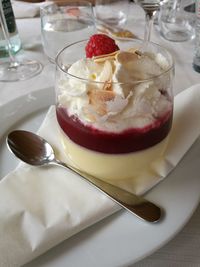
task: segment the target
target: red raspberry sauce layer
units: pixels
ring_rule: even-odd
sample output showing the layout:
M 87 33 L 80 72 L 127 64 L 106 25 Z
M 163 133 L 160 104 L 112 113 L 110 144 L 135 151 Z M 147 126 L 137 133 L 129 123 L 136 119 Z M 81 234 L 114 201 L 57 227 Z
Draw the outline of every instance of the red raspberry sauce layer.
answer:
M 171 128 L 172 122 L 172 117 L 173 111 L 169 111 L 160 118 L 150 125 L 146 126 L 142 128 L 131 128 L 119 133 L 101 131 L 90 126 L 83 124 L 77 117 L 73 116 L 69 116 L 66 108 L 57 107 L 56 112 L 57 116 L 57 120 L 60 126 L 66 135 L 75 143 L 88 149 L 109 154 L 113 154 L 128 153 L 145 149 L 150 147 L 158 143 L 164 139 L 168 134 Z

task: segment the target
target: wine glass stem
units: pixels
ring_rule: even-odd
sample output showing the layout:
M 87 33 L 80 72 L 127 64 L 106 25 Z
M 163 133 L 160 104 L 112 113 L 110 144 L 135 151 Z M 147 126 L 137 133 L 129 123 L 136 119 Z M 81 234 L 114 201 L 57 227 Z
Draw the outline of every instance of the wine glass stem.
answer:
M 12 45 L 11 45 L 9 33 L 6 21 L 3 10 L 2 1 L 0 1 L 0 21 L 4 37 L 5 40 L 8 48 L 8 52 L 10 61 L 10 67 L 16 67 L 18 64 L 18 62 L 16 61 L 14 56 L 12 52 Z
M 155 11 L 151 12 L 146 12 L 145 15 L 145 28 L 144 39 L 144 43 L 146 44 L 150 41 L 152 28 L 153 26 L 153 21 L 155 13 Z
M 172 9 L 175 10 L 180 7 L 181 1 L 182 0 L 174 0 Z
M 177 12 L 180 7 L 181 1 L 182 0 L 174 0 L 171 12 L 170 21 L 173 23 L 175 23 L 176 19 Z

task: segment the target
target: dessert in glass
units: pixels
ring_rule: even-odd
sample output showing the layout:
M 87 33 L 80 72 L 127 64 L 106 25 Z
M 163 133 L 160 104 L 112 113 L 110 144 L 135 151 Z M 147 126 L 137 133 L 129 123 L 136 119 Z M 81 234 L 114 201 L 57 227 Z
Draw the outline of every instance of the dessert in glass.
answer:
M 56 111 L 57 119 L 60 129 L 63 146 L 66 152 L 66 156 L 72 165 L 81 170 L 104 180 L 110 180 L 132 178 L 139 175 L 145 170 L 151 167 L 154 162 L 163 156 L 172 124 L 173 112 L 173 95 L 172 90 L 174 67 L 172 58 L 168 51 L 158 45 L 152 43 L 148 43 L 148 51 L 142 51 L 142 40 L 128 39 L 121 41 L 107 40 L 108 37 L 94 35 L 88 40 L 77 42 L 66 47 L 58 55 L 56 61 L 57 68 L 56 73 Z

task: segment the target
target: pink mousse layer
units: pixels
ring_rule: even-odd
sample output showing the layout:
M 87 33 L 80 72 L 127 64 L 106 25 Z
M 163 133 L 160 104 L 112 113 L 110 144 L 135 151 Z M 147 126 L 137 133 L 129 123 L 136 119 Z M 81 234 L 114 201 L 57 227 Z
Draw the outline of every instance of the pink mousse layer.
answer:
M 75 116 L 69 116 L 66 109 L 61 107 L 57 107 L 56 112 L 57 116 L 57 120 L 60 126 L 66 135 L 75 143 L 88 149 L 100 152 L 111 154 L 129 153 L 145 149 L 150 147 L 158 143 L 164 139 L 168 134 L 171 128 L 172 122 L 172 110 L 167 112 L 161 117 L 154 121 L 153 123 L 142 128 L 130 128 L 119 133 L 102 131 L 91 126 L 85 125 Z

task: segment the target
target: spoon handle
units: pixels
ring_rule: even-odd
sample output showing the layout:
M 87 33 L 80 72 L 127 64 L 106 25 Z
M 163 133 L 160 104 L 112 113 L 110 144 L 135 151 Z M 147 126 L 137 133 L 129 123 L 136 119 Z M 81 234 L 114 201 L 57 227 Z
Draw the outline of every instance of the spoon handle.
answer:
M 155 222 L 159 220 L 161 216 L 161 210 L 159 207 L 140 196 L 138 196 L 106 182 L 86 173 L 62 162 L 58 160 L 56 160 L 52 162 L 52 163 L 66 168 L 78 174 L 82 178 L 94 186 L 103 193 L 105 194 L 121 206 L 138 217 L 146 221 L 151 222 Z

